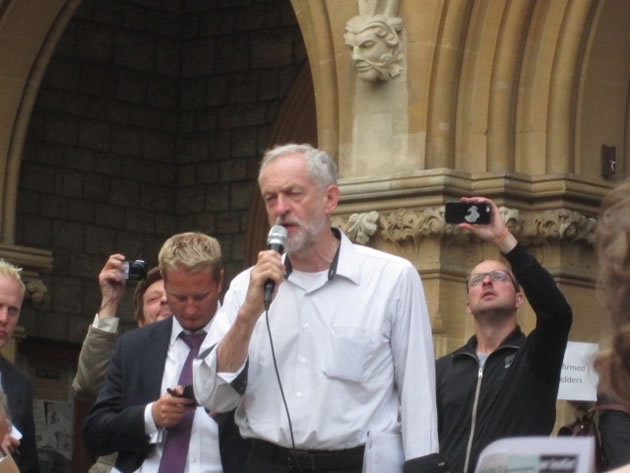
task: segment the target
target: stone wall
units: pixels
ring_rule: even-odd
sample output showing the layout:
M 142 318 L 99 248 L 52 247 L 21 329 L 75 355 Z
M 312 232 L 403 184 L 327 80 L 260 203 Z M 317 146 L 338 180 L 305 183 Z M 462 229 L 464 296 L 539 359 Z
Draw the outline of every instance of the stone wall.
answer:
M 198 229 L 218 237 L 223 247 L 228 282 L 243 266 L 243 250 L 251 196 L 255 189 L 256 168 L 274 118 L 305 57 L 303 42 L 289 0 L 214 0 L 84 0 L 63 36 L 48 69 L 33 112 L 22 163 L 18 201 L 16 243 L 53 250 L 53 273 L 43 276 L 51 292 L 42 307 L 25 306 L 21 320 L 29 336 L 79 343 L 99 304 L 97 274 L 110 253 L 122 252 L 129 258 L 143 258 L 155 265 L 159 247 L 171 233 Z M 131 327 L 128 289 L 122 310 L 126 327 Z

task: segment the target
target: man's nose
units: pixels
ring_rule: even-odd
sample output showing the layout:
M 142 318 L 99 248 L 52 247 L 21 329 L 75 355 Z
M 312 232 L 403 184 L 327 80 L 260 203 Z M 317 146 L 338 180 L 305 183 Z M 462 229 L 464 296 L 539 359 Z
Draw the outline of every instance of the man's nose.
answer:
M 289 210 L 289 204 L 287 199 L 281 196 L 280 195 L 277 199 L 276 205 L 274 209 L 275 217 L 280 217 L 286 215 Z
M 490 284 L 492 283 L 492 279 L 490 275 L 491 274 L 485 274 L 482 280 L 482 283 L 485 285 Z
M 6 307 L 0 307 L 0 323 L 4 324 L 7 322 L 8 318 L 8 308 Z
M 352 50 L 352 60 L 355 61 L 360 60 L 361 58 L 359 51 L 359 47 L 358 46 L 354 46 Z

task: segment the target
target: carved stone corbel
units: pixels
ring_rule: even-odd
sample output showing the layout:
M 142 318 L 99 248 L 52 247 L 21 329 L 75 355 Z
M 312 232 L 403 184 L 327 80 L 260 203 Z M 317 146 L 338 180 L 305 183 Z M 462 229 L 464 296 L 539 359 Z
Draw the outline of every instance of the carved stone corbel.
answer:
M 402 19 L 398 15 L 399 0 L 358 0 L 359 15 L 352 18 L 346 23 L 344 34 L 345 43 L 352 51 L 351 58 L 359 78 L 367 82 L 387 81 L 400 75 L 404 57 L 399 34 L 403 27 Z
M 531 216 L 523 221 L 523 231 L 521 236 L 525 240 L 529 240 L 530 244 L 537 245 L 541 244 L 550 240 L 567 240 L 571 242 L 583 241 L 589 244 L 593 244 L 593 238 L 595 227 L 597 223 L 596 218 L 588 217 L 578 212 L 566 209 L 554 209 L 530 215 Z
M 339 227 L 352 240 L 358 243 L 367 244 L 380 227 L 380 237 L 398 247 L 410 242 L 416 248 L 422 239 L 432 237 L 452 237 L 456 243 L 467 244 L 475 237 L 470 233 L 444 221 L 444 206 L 418 210 L 414 209 L 396 209 L 386 214 L 374 211 L 358 214 L 353 214 L 346 218 L 340 215 L 334 216 L 333 225 Z M 582 241 L 592 245 L 596 219 L 568 209 L 555 209 L 539 212 L 500 207 L 499 211 L 506 224 L 515 237 L 527 245 L 540 245 L 551 240 L 567 240 L 571 242 Z
M 371 236 L 375 234 L 378 224 L 379 213 L 375 210 L 370 212 L 361 214 L 356 214 L 349 215 L 347 233 L 355 242 L 362 244 L 367 244 L 369 241 Z
M 26 295 L 25 296 L 31 300 L 34 305 L 38 305 L 42 304 L 48 292 L 48 288 L 45 284 L 39 277 L 39 275 L 30 280 L 25 276 Z

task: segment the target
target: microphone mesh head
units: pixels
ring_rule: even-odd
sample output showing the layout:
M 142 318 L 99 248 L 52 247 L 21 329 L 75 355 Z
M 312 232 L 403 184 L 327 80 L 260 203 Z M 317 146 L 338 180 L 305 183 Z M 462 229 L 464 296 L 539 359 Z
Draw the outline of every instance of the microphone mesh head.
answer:
M 271 227 L 268 236 L 267 243 L 270 248 L 273 245 L 278 245 L 284 248 L 287 243 L 288 235 L 287 231 L 285 227 L 281 225 L 275 225 Z

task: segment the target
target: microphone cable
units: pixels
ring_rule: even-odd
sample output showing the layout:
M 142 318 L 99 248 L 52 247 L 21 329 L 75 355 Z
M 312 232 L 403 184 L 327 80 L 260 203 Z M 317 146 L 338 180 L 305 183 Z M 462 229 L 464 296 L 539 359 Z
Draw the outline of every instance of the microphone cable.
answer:
M 292 457 L 293 457 L 299 473 L 303 472 L 295 454 L 296 449 L 291 418 L 280 376 L 276 358 L 272 335 L 271 333 L 269 319 L 269 312 L 267 308 L 265 311 L 265 318 L 271 349 L 272 358 L 275 372 L 287 418 L 289 426 L 289 431 L 292 445 L 291 452 Z

